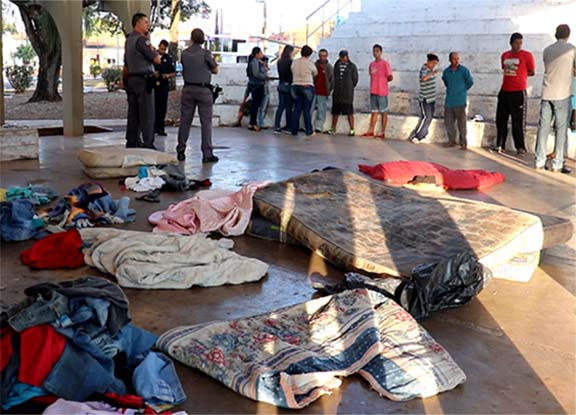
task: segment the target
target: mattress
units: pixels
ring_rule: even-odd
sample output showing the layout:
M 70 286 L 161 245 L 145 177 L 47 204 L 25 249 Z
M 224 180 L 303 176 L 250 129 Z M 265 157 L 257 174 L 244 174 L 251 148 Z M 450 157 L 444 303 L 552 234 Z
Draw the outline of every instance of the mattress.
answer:
M 80 151 L 78 158 L 86 168 L 90 169 L 95 168 L 125 168 L 154 165 L 169 164 L 178 164 L 177 158 L 173 155 L 154 150 L 142 148 L 127 148 L 119 146 L 104 146 L 102 147 L 89 148 Z
M 354 270 L 380 275 L 408 277 L 415 266 L 428 263 L 435 263 L 450 256 L 466 251 L 473 251 L 482 263 L 493 271 L 494 277 L 524 281 L 528 280 L 536 268 L 544 240 L 542 223 L 539 217 L 502 206 L 438 195 L 426 196 L 409 189 L 390 187 L 352 172 L 334 169 L 302 175 L 258 190 L 255 195 L 255 213 L 279 225 L 281 230 L 329 261 L 347 271 Z

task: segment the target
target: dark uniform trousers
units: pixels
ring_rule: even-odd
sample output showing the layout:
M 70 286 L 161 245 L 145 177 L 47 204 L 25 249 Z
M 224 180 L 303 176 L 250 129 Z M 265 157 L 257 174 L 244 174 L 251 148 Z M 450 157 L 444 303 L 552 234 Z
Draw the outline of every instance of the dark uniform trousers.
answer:
M 126 137 L 126 147 L 139 147 L 154 148 L 154 99 L 151 91 L 147 91 L 147 82 L 145 76 L 139 76 L 129 75 L 126 82 L 126 89 L 128 100 L 128 115 Z M 142 138 L 143 144 L 140 140 L 140 133 L 142 133 Z
M 204 158 L 213 157 L 212 134 L 213 96 L 210 89 L 203 86 L 189 85 L 185 85 L 182 90 L 181 105 L 181 116 L 178 136 L 177 153 L 185 152 L 186 148 L 186 144 L 189 136 L 192 123 L 195 113 L 197 107 L 198 109 L 201 126 L 201 147 Z
M 154 90 L 155 100 L 155 122 L 154 129 L 156 133 L 164 132 L 165 126 L 165 119 L 167 111 L 167 107 L 169 92 L 169 83 L 165 82 L 155 86 Z

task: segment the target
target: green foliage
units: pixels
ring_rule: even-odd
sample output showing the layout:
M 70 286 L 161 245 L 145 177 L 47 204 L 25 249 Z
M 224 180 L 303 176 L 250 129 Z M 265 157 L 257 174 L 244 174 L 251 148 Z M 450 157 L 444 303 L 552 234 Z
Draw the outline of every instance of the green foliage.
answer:
M 118 35 L 123 33 L 123 28 L 122 23 L 116 15 L 111 12 L 103 11 L 99 10 L 99 4 L 97 2 L 92 4 L 88 4 L 83 7 L 83 15 L 84 35 L 88 37 L 100 34 Z
M 12 66 L 6 67 L 5 72 L 8 79 L 10 83 L 17 93 L 21 93 L 23 92 L 32 85 L 33 80 L 32 76 L 33 72 L 33 68 L 28 65 L 16 65 Z
M 173 18 L 172 13 L 172 0 L 151 0 L 150 18 L 151 26 L 155 28 L 169 29 L 172 23 Z M 211 8 L 204 0 L 178 0 L 181 13 L 181 21 L 183 22 L 196 15 L 200 15 L 204 18 L 207 18 L 211 12 Z
M 101 73 L 101 66 L 95 61 L 96 62 L 92 62 L 90 66 L 90 73 L 94 78 Z
M 116 91 L 119 87 L 119 85 L 122 75 L 122 68 L 118 66 L 114 66 L 116 67 L 112 67 L 104 69 L 102 73 L 102 79 L 106 82 L 107 90 L 110 92 Z
M 25 43 L 18 46 L 14 54 L 14 57 L 20 59 L 24 65 L 29 65 L 32 60 L 36 57 L 36 53 L 33 48 L 29 43 Z

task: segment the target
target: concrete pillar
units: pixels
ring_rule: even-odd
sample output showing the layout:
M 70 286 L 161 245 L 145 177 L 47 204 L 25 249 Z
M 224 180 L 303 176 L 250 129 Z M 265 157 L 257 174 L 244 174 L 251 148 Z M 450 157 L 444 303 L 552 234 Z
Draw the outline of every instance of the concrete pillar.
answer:
M 62 44 L 63 88 L 63 116 L 64 136 L 82 136 L 84 132 L 83 123 L 83 86 L 82 63 L 83 46 L 82 37 L 82 1 L 66 1 L 62 0 L 50 1 L 41 1 L 44 8 L 51 14 L 58 28 Z
M 134 14 L 140 12 L 149 16 L 150 12 L 150 0 L 126 0 L 122 1 L 112 0 L 102 0 L 104 7 L 108 10 L 116 15 L 121 21 L 125 32 L 129 34 L 132 30 L 132 26 L 131 19 Z

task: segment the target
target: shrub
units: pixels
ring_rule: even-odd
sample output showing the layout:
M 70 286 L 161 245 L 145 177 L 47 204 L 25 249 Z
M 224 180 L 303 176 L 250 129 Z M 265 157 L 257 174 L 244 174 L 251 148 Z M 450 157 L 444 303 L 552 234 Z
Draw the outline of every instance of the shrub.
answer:
M 119 84 L 122 76 L 122 67 L 111 67 L 106 69 L 102 73 L 102 78 L 106 83 L 107 88 L 109 92 L 115 91 L 119 88 Z
M 33 67 L 26 65 L 14 65 L 12 66 L 6 67 L 5 73 L 10 83 L 17 93 L 21 93 L 23 92 L 32 85 L 33 79 L 32 75 L 33 73 Z
M 99 64 L 95 63 L 90 65 L 90 73 L 93 77 L 95 79 L 97 75 L 99 75 L 101 72 L 101 68 Z

